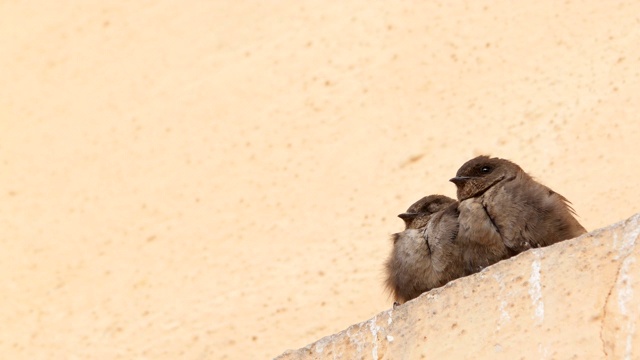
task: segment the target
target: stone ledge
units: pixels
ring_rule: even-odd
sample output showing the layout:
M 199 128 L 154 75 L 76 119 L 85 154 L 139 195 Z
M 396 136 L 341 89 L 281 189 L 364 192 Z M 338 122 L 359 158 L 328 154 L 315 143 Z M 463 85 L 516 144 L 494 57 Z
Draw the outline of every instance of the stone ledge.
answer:
M 456 280 L 441 288 L 435 289 L 399 307 L 382 312 L 367 321 L 354 325 L 343 331 L 323 338 L 301 349 L 288 351 L 276 358 L 280 360 L 309 359 L 415 359 L 448 358 L 562 359 L 571 358 L 587 359 L 591 358 L 640 359 L 640 336 L 636 328 L 636 321 L 640 316 L 640 296 L 636 290 L 640 268 L 637 241 L 640 234 L 640 213 L 627 220 L 573 239 L 549 247 L 531 250 L 492 266 L 477 274 Z

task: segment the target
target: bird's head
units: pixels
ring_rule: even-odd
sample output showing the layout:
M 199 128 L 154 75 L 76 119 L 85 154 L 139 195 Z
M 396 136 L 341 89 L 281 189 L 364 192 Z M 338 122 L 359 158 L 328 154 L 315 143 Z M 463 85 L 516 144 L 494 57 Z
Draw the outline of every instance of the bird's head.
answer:
M 406 212 L 400 214 L 397 216 L 404 220 L 406 229 L 413 228 L 420 228 L 426 225 L 431 215 L 443 209 L 450 204 L 457 202 L 455 200 L 443 195 L 431 195 L 424 197 L 413 204 L 408 208 Z
M 518 165 L 507 160 L 498 158 L 493 158 L 483 155 L 470 160 L 463 164 L 457 172 L 455 177 L 449 180 L 457 186 L 457 196 L 459 201 L 480 195 L 499 182 L 505 179 L 511 179 L 515 177 L 521 169 Z

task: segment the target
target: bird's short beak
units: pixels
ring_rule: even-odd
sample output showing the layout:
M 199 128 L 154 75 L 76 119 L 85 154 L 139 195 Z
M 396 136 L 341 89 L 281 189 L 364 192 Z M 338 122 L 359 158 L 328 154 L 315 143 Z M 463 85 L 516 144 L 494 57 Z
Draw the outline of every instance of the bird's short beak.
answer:
M 449 181 L 453 182 L 456 186 L 459 186 L 463 184 L 470 179 L 471 179 L 471 177 L 463 176 L 458 176 L 460 177 L 455 177 L 450 179 Z
M 416 213 L 402 213 L 397 216 L 405 221 L 414 219 L 418 214 Z

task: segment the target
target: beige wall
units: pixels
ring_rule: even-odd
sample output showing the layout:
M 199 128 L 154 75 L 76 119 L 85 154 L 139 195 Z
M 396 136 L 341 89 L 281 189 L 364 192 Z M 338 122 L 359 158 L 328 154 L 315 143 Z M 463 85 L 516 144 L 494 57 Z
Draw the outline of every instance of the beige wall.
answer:
M 636 156 L 640 148 L 640 3 L 592 1 L 561 3 L 555 1 L 505 2 L 310 2 L 4 2 L 0 7 L 0 289 L 0 358 L 74 358 L 235 359 L 272 357 L 368 318 L 392 305 L 382 286 L 382 264 L 391 246 L 387 236 L 403 227 L 396 215 L 424 194 L 454 194 L 454 186 L 447 181 L 464 161 L 481 152 L 508 158 L 569 199 L 589 231 L 625 218 L 638 211 L 640 167 Z

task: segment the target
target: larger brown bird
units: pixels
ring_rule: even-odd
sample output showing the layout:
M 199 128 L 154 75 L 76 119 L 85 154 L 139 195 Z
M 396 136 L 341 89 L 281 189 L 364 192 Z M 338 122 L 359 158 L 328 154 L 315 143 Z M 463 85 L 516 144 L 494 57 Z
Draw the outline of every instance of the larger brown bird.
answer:
M 533 247 L 540 247 L 549 245 L 584 234 L 586 230 L 574 217 L 575 213 L 567 199 L 549 188 L 537 182 L 516 164 L 504 159 L 479 156 L 463 164 L 452 181 L 457 187 L 460 214 L 459 218 L 460 228 L 459 240 L 465 248 L 463 257 L 469 273 L 475 272 L 502 259 L 512 256 Z
M 455 242 L 458 231 L 458 213 L 456 200 L 440 195 L 431 195 L 420 200 L 414 204 L 405 213 L 398 215 L 405 221 L 406 227 L 404 231 L 393 235 L 393 250 L 385 265 L 387 275 L 386 286 L 393 293 L 395 301 L 400 303 L 408 301 L 433 288 L 442 286 L 448 282 L 464 275 L 464 265 L 461 251 Z

